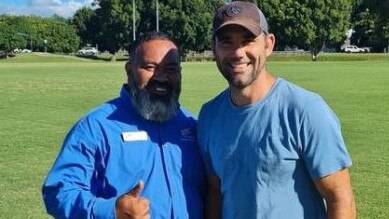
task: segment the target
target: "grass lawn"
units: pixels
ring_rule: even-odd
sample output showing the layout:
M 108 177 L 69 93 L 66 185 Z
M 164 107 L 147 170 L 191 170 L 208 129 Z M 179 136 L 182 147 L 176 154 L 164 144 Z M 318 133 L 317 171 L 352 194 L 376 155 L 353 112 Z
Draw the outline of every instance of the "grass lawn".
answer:
M 41 197 L 41 185 L 59 150 L 64 137 L 73 124 L 88 111 L 101 103 L 117 96 L 122 83 L 126 81 L 124 70 L 124 62 L 109 62 L 88 60 L 65 56 L 46 56 L 42 54 L 30 54 L 6 60 L 0 60 L 0 211 L 1 218 L 47 218 Z M 327 61 L 323 62 L 299 61 L 270 61 L 267 68 L 275 74 L 321 95 L 334 110 L 340 119 L 345 140 L 354 163 L 351 171 L 359 219 L 382 218 L 389 218 L 389 152 L 388 148 L 389 136 L 389 59 L 387 55 L 383 59 L 363 61 Z M 211 61 L 200 63 L 183 63 L 183 89 L 180 102 L 197 115 L 202 103 L 224 90 L 226 84 Z

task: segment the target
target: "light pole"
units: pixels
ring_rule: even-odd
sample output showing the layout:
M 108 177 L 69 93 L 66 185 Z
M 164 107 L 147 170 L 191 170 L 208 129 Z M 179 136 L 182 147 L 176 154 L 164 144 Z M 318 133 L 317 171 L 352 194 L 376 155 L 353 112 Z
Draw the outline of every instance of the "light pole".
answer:
M 133 41 L 137 40 L 136 39 L 136 32 L 135 17 L 135 0 L 132 0 L 132 6 L 133 6 L 132 10 L 133 20 L 132 18 L 133 22 Z
M 383 26 L 383 37 L 386 42 L 387 43 L 384 43 L 386 47 L 384 50 L 385 52 L 385 49 L 388 54 L 389 52 L 389 27 L 385 26 Z
M 47 52 L 47 46 L 48 40 L 46 38 L 44 41 L 45 51 L 46 54 Z
M 156 31 L 159 31 L 159 4 L 158 0 L 156 0 Z

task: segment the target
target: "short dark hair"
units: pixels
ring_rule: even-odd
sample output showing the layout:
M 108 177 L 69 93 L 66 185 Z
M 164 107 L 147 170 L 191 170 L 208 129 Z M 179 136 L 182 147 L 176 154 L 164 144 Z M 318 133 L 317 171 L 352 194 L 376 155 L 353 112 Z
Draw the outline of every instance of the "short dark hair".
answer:
M 166 34 L 162 32 L 158 31 L 150 31 L 152 32 L 147 32 L 140 35 L 136 41 L 130 45 L 129 55 L 129 59 L 130 63 L 133 63 L 136 57 L 136 51 L 140 44 L 142 44 L 142 43 L 154 40 L 166 40 L 171 42 L 178 47 L 174 40 Z

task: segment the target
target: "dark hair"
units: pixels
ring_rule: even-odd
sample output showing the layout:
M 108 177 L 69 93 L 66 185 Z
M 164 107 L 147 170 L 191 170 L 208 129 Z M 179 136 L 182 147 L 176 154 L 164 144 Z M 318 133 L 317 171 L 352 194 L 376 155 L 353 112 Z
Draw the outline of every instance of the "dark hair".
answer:
M 158 31 L 150 31 L 152 32 L 147 32 L 140 35 L 136 41 L 130 45 L 129 54 L 129 59 L 130 63 L 134 63 L 133 62 L 136 57 L 136 55 L 137 51 L 136 51 L 140 44 L 142 44 L 142 43 L 154 40 L 166 40 L 171 42 L 175 45 L 177 46 L 177 45 L 173 39 L 166 34 L 162 32 Z

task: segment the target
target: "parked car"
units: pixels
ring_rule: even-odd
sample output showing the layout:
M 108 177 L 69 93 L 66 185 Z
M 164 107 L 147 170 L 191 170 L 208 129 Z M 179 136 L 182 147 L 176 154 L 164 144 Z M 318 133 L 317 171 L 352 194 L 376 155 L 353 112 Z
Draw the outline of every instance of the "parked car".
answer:
M 7 57 L 7 53 L 3 51 L 0 50 L 0 58 L 6 58 Z
M 344 48 L 344 52 L 349 53 L 359 53 L 370 52 L 370 48 L 366 47 L 361 48 L 354 45 L 346 45 Z
M 80 56 L 90 57 L 91 56 L 97 56 L 98 52 L 98 50 L 94 47 L 85 47 L 83 48 L 77 52 L 77 55 Z
M 28 49 L 25 49 L 21 50 L 21 53 L 31 53 L 32 51 Z

